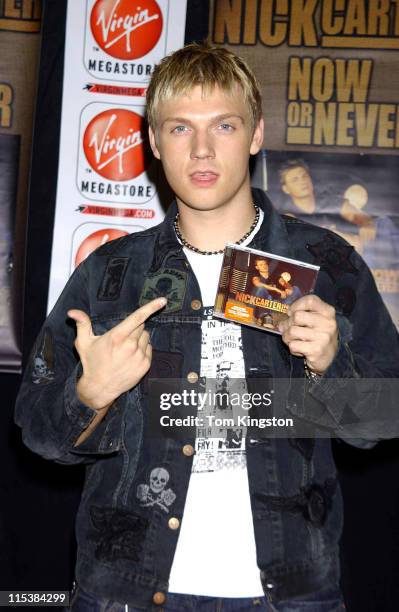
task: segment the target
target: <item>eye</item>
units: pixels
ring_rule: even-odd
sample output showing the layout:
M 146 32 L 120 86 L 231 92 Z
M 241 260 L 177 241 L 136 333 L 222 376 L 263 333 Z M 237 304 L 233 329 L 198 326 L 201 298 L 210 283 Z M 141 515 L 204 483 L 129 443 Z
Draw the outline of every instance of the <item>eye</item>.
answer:
M 177 125 L 179 126 L 175 126 L 171 131 L 172 133 L 176 133 L 178 134 L 183 133 L 188 129 L 186 126 L 182 125 Z
M 232 125 L 224 122 L 218 125 L 218 130 L 223 131 L 229 132 L 230 131 L 234 131 L 235 129 L 236 128 Z

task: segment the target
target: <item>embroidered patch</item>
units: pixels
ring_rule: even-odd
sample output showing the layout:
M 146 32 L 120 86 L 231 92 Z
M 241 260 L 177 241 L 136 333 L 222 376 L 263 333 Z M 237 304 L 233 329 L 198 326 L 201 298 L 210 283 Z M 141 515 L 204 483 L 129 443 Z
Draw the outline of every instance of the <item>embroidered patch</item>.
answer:
M 181 353 L 160 351 L 153 348 L 152 353 L 152 359 L 150 369 L 142 379 L 140 385 L 143 393 L 147 394 L 149 390 L 149 380 L 156 379 L 166 378 L 173 379 L 180 378 L 182 374 L 183 355 Z
M 125 275 L 130 259 L 125 257 L 110 257 L 108 260 L 104 275 L 98 291 L 97 297 L 99 301 L 107 301 L 105 300 L 113 301 L 118 299 L 120 295 Z
M 139 303 L 142 305 L 156 298 L 162 297 L 166 297 L 168 301 L 162 313 L 172 312 L 181 310 L 185 295 L 187 280 L 187 273 L 183 271 L 171 268 L 163 268 L 156 273 L 147 275 L 142 291 Z
M 338 312 L 345 316 L 349 316 L 352 312 L 355 306 L 356 302 L 356 295 L 354 290 L 351 287 L 345 286 L 339 288 L 336 293 L 335 299 L 335 303 L 337 311 Z
M 318 243 L 313 245 L 307 243 L 306 247 L 315 258 L 315 263 L 319 264 L 329 275 L 331 279 L 335 282 L 345 273 L 357 274 L 357 270 L 350 261 L 350 257 L 354 249 L 352 246 L 341 244 L 333 238 L 330 234 L 326 234 L 325 238 Z
M 168 514 L 169 508 L 176 499 L 176 495 L 171 488 L 166 488 L 170 478 L 169 472 L 164 467 L 156 467 L 151 471 L 149 479 L 149 484 L 139 484 L 137 488 L 137 496 L 142 507 L 152 507 L 156 506 Z
M 95 555 L 98 560 L 103 561 L 113 561 L 124 558 L 134 561 L 139 561 L 146 532 L 148 525 L 148 521 L 144 518 L 138 515 L 121 510 L 91 506 L 90 509 L 90 515 L 92 523 L 95 529 L 89 536 L 96 544 Z
M 35 384 L 49 384 L 55 377 L 55 373 L 54 369 L 55 365 L 55 360 L 53 338 L 51 330 L 47 328 L 45 328 L 42 336 L 40 345 L 32 358 L 31 369 L 32 382 Z
M 304 518 L 316 527 L 321 527 L 325 522 L 332 507 L 332 498 L 335 492 L 337 485 L 337 480 L 334 478 L 329 478 L 321 485 L 315 483 L 301 489 L 301 492 L 297 495 L 289 497 L 270 496 L 260 493 L 256 495 L 257 499 L 263 503 L 272 511 L 287 511 L 296 514 L 302 514 Z
M 360 422 L 360 418 L 354 413 L 350 403 L 346 402 L 343 409 L 340 420 L 340 425 L 342 426 L 353 425 Z
M 152 360 L 150 369 L 148 373 L 148 378 L 158 379 L 161 378 L 179 378 L 182 374 L 183 355 L 181 353 L 161 351 L 153 348 L 152 355 Z
M 306 508 L 304 514 L 306 519 L 312 524 L 317 527 L 323 526 L 332 507 L 332 497 L 335 492 L 337 481 L 334 479 L 327 479 L 323 486 L 315 484 L 311 485 L 305 492 L 307 500 Z

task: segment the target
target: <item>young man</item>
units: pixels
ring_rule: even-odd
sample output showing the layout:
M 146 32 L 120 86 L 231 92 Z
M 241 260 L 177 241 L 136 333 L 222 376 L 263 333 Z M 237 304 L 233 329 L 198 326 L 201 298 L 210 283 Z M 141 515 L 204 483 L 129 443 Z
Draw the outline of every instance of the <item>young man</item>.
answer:
M 316 214 L 316 201 L 312 179 L 310 175 L 308 166 L 303 160 L 299 159 L 295 160 L 291 159 L 284 163 L 279 170 L 280 181 L 282 190 L 291 200 L 295 210 L 300 214 Z
M 267 299 L 273 299 L 273 297 L 281 297 L 282 291 L 271 281 L 269 273 L 269 266 L 267 260 L 263 258 L 258 258 L 260 259 L 255 259 L 255 266 L 257 273 L 258 271 L 259 276 L 252 276 L 252 281 L 253 285 L 258 289 L 255 289 L 254 294 L 260 297 Z
M 321 612 L 340 610 L 338 547 L 343 515 L 329 439 L 274 439 L 258 430 L 243 431 L 242 442 L 233 449 L 220 441 L 228 435 L 222 428 L 213 439 L 201 426 L 188 438 L 153 436 L 149 424 L 154 408 L 148 401 L 149 378 L 179 379 L 193 389 L 217 378 L 228 363 L 227 387 L 238 379 L 245 390 L 255 383 L 271 388 L 274 380 L 284 379 L 284 401 L 291 412 L 324 424 L 326 418 L 339 428 L 345 404 L 346 380 L 363 376 L 396 376 L 399 353 L 396 332 L 364 263 L 341 239 L 317 227 L 279 216 L 261 191 L 250 192 L 248 157 L 258 152 L 264 139 L 261 100 L 256 81 L 246 64 L 231 52 L 202 45 L 190 45 L 163 59 L 155 71 L 147 93 L 150 146 L 160 161 L 176 197 L 161 225 L 104 245 L 79 266 L 44 325 L 27 368 L 15 415 L 28 446 L 45 457 L 67 464 L 87 463 L 87 477 L 77 520 L 78 557 L 76 570 L 77 588 L 71 607 L 76 610 L 265 610 Z M 282 336 L 211 318 L 224 247 L 227 242 L 235 242 L 280 255 L 323 264 L 315 294 L 302 297 L 290 306 L 289 318 L 281 324 Z M 349 288 L 353 299 L 343 315 L 333 308 L 341 287 Z M 149 301 L 166 277 L 169 298 Z M 52 367 L 36 372 L 36 356 L 50 355 Z M 297 398 L 290 385 L 299 379 L 307 391 Z M 355 398 L 350 407 L 354 415 L 361 411 Z

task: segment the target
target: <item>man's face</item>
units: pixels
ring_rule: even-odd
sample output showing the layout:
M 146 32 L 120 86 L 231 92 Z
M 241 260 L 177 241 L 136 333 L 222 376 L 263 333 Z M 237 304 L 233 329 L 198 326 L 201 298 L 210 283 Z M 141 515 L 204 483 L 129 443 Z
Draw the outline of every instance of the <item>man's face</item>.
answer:
M 188 95 L 162 102 L 158 108 L 156 129 L 149 129 L 151 147 L 155 156 L 162 161 L 166 177 L 179 203 L 198 210 L 212 210 L 234 202 L 240 203 L 243 198 L 247 199 L 249 192 L 249 177 L 248 162 L 250 154 L 256 154 L 260 149 L 263 139 L 263 122 L 253 129 L 250 115 L 244 103 L 241 89 L 237 85 L 237 90 L 230 94 L 216 87 L 212 92 L 204 97 L 201 86 L 195 86 Z
M 255 262 L 255 267 L 259 272 L 262 276 L 268 277 L 269 273 L 269 267 L 267 261 L 262 259 L 260 259 Z
M 313 194 L 313 185 L 311 177 L 305 168 L 300 166 L 290 169 L 285 172 L 282 188 L 284 192 L 294 198 L 304 198 Z

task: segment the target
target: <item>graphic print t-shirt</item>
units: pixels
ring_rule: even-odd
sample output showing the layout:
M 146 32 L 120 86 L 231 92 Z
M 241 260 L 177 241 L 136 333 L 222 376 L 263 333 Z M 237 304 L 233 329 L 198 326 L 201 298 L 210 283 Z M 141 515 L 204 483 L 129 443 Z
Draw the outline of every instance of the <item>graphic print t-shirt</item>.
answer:
M 169 591 L 173 592 L 220 597 L 257 597 L 263 595 L 256 558 L 256 553 L 246 465 L 245 442 L 246 428 L 207 426 L 206 414 L 226 418 L 235 416 L 234 407 L 223 403 L 205 407 L 200 414 L 206 427 L 197 428 L 196 450 L 178 542 L 169 582 Z M 212 318 L 215 299 L 223 255 L 204 256 L 184 249 L 200 287 L 203 307 L 201 365 L 200 378 L 203 389 L 227 393 L 234 383 L 234 391 L 245 391 L 245 372 L 240 325 Z M 247 245 L 259 229 L 263 216 L 262 210 L 259 221 L 253 232 L 246 240 Z

